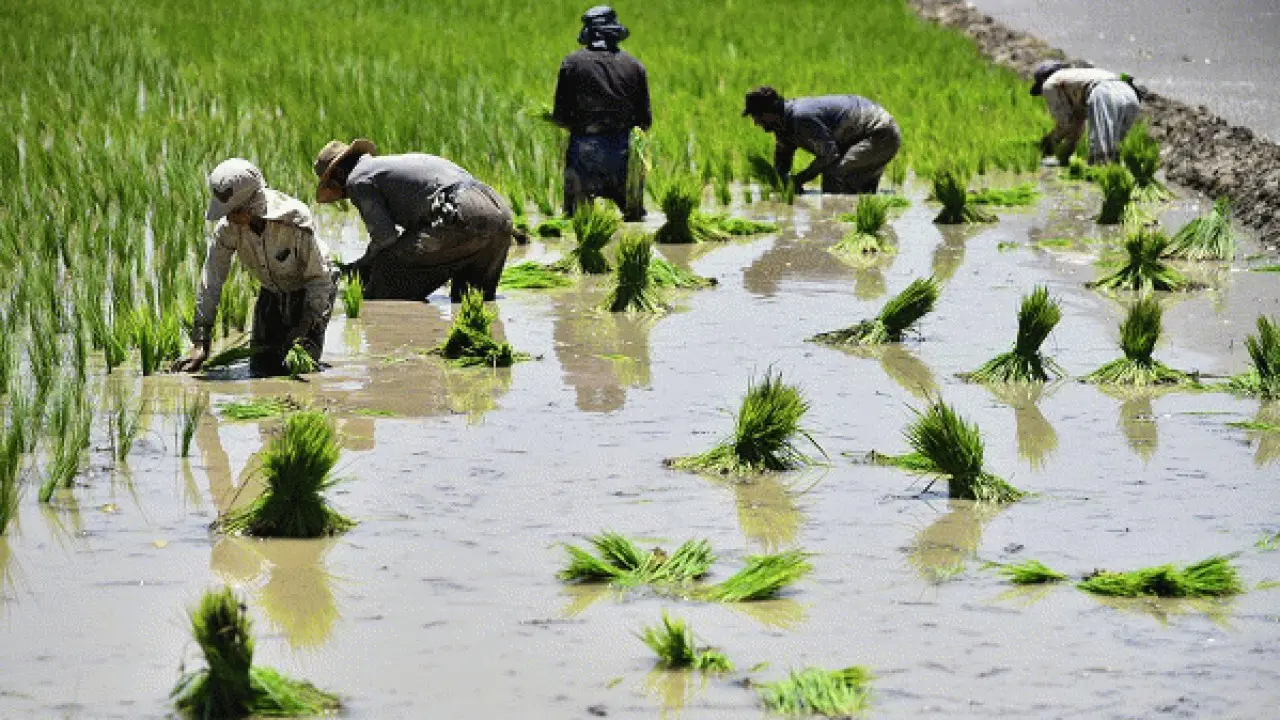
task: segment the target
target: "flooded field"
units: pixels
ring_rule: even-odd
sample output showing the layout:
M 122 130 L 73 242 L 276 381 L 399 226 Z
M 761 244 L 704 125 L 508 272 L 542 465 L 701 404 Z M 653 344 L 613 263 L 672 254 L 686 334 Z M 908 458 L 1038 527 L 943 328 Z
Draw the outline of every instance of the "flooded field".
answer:
M 371 302 L 357 321 L 334 317 L 325 351 L 330 370 L 305 382 L 167 376 L 138 381 L 153 413 L 126 470 L 113 470 L 99 452 L 72 505 L 41 506 L 29 491 L 8 537 L 0 538 L 0 717 L 162 718 L 181 663 L 200 663 L 184 614 L 206 588 L 229 582 L 246 597 L 258 629 L 257 660 L 341 694 L 352 718 L 732 718 L 764 716 L 754 692 L 740 680 L 773 681 L 792 667 L 866 665 L 875 673 L 871 714 L 880 717 L 1257 718 L 1280 708 L 1280 591 L 1253 588 L 1280 578 L 1280 552 L 1262 552 L 1254 543 L 1280 528 L 1280 434 L 1239 430 L 1227 422 L 1280 417 L 1280 409 L 1221 393 L 1111 393 L 1069 380 L 1032 392 L 997 392 L 956 379 L 1012 344 L 1019 296 L 1044 283 L 1062 303 L 1064 317 L 1044 348 L 1076 377 L 1114 358 L 1121 303 L 1086 288 L 1101 239 L 1118 237 L 1091 224 L 1098 202 L 1092 188 L 1061 187 L 1028 211 L 1001 211 L 999 224 L 939 228 L 922 186 L 911 186 L 912 206 L 891 222 L 899 251 L 879 266 L 853 269 L 826 251 L 848 227 L 834 220 L 854 199 L 806 195 L 792 207 L 758 204 L 748 214 L 778 219 L 782 233 L 721 244 L 657 248 L 668 259 L 720 280 L 715 289 L 671 294 L 675 312 L 654 318 L 600 312 L 607 279 L 555 291 L 506 291 L 497 303 L 500 333 L 517 349 L 538 357 L 508 370 L 456 369 L 425 353 L 443 338 L 451 317 L 446 294 L 425 303 Z M 342 538 L 320 541 L 267 541 L 218 537 L 207 530 L 217 511 L 253 498 L 252 466 L 271 425 L 222 418 L 219 403 L 282 394 L 327 408 L 336 416 L 344 447 L 334 504 L 361 523 Z M 669 548 L 689 538 L 708 538 L 719 557 L 713 573 L 722 579 L 748 554 L 800 547 L 814 553 L 814 572 L 773 602 L 720 605 L 559 583 L 563 547 L 608 528 Z M 666 469 L 661 460 L 704 450 L 728 432 L 748 380 L 772 367 L 803 388 L 813 406 L 805 423 L 829 457 L 827 466 L 735 484 Z M 1280 315 L 1280 274 L 1245 271 L 1246 261 L 1196 275 L 1211 289 L 1165 297 L 1165 335 L 1155 355 L 1170 366 L 1220 377 L 1246 369 L 1243 339 L 1259 314 Z M 942 482 L 922 496 L 923 484 L 901 471 L 863 463 L 867 451 L 905 452 L 901 431 L 930 394 L 944 397 L 985 432 L 988 467 L 1035 496 L 999 510 L 947 499 Z M 1036 559 L 1078 578 L 1097 567 L 1122 570 L 1233 552 L 1249 592 L 1227 602 L 1103 601 L 1064 584 L 1017 592 L 982 563 Z M 932 273 L 944 282 L 937 309 L 920 323 L 921 339 L 859 356 L 804 341 L 870 316 L 913 279 Z M 635 633 L 666 609 L 734 660 L 741 672 L 722 678 L 659 672 Z M 189 462 L 175 452 L 176 404 L 184 388 L 209 390 L 215 411 L 200 425 Z M 509 262 L 561 254 L 563 240 L 518 248 Z M 1176 226 L 1207 206 L 1187 199 L 1171 204 L 1165 226 Z

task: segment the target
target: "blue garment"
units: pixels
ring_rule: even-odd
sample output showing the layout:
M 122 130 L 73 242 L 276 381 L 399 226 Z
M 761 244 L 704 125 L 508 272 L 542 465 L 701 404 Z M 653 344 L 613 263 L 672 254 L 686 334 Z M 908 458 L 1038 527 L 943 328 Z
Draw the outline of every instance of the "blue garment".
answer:
M 612 200 L 620 209 L 626 209 L 626 188 L 629 140 L 629 132 L 613 134 L 591 135 L 571 134 L 566 156 L 564 199 L 566 214 L 571 214 L 578 203 L 600 197 Z

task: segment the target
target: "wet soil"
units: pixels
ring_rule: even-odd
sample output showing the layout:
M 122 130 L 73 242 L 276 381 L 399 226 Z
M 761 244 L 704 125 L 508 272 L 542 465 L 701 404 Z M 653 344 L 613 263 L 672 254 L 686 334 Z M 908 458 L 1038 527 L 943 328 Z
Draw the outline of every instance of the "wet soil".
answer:
M 442 339 L 452 311 L 444 294 L 426 303 L 370 302 L 360 320 L 334 319 L 327 340 L 328 371 L 305 382 L 169 377 L 126 381 L 149 400 L 149 425 L 126 468 L 112 468 L 100 450 L 84 483 L 56 507 L 40 508 L 29 491 L 11 537 L 0 538 L 0 717 L 162 717 L 181 662 L 198 663 L 183 613 L 207 587 L 230 582 L 246 597 L 258 629 L 258 660 L 344 695 L 348 717 L 731 718 L 762 716 L 754 692 L 737 681 L 777 679 L 790 667 L 864 664 L 875 671 L 873 715 L 885 717 L 1263 717 L 1280 704 L 1280 594 L 1259 589 L 1225 602 L 1102 601 L 1066 586 L 1014 592 L 982 563 L 1036 559 L 1078 577 L 1098 567 L 1123 569 L 1234 552 L 1246 583 L 1280 579 L 1280 552 L 1262 553 L 1253 544 L 1277 525 L 1279 435 L 1229 428 L 1227 421 L 1276 416 L 1277 408 L 1219 393 L 1115 393 L 1069 381 L 1032 391 L 994 391 L 955 379 L 1013 343 L 1019 295 L 1044 282 L 1063 303 L 1064 318 L 1045 348 L 1075 375 L 1113 359 L 1121 303 L 1086 289 L 1096 254 L 1114 234 L 1087 221 L 1098 203 L 1092 187 L 1069 185 L 1028 211 L 1002 212 L 999 224 L 939 229 L 917 186 L 912 207 L 892 221 L 898 252 L 879 265 L 850 267 L 826 251 L 846 228 L 832 218 L 852 207 L 852 199 L 804 195 L 794 208 L 758 205 L 751 212 L 780 219 L 782 234 L 659 252 L 721 282 L 716 289 L 671 295 L 674 312 L 654 318 L 602 314 L 603 280 L 555 291 L 508 291 L 496 303 L 505 339 L 540 358 L 502 370 L 450 368 L 425 352 Z M 280 542 L 217 537 L 206 530 L 218 511 L 254 496 L 253 463 L 274 423 L 232 422 L 216 412 L 201 424 L 190 461 L 174 457 L 176 397 L 193 386 L 209 390 L 216 406 L 232 400 L 285 394 L 327 407 L 337 416 L 345 449 L 333 501 L 361 524 L 337 540 Z M 727 606 L 558 583 L 563 548 L 608 528 L 670 547 L 690 537 L 708 537 L 720 557 L 713 576 L 725 578 L 747 554 L 799 547 L 815 553 L 813 574 L 773 602 Z M 805 423 L 829 456 L 828 466 L 736 484 L 665 469 L 661 459 L 703 450 L 728 431 L 748 379 L 772 366 L 803 388 L 813 404 Z M 989 467 L 1036 496 L 1000 511 L 953 500 L 896 470 L 860 463 L 868 450 L 903 451 L 901 429 L 930 394 L 944 397 L 983 428 Z M 1259 313 L 1280 314 L 1277 275 L 1247 271 L 1244 263 L 1208 274 L 1210 290 L 1166 298 L 1166 334 L 1156 356 L 1171 366 L 1222 375 L 1246 367 L 1241 339 Z M 804 338 L 872 316 L 891 294 L 930 272 L 946 280 L 937 309 L 921 323 L 918 340 L 857 355 L 809 343 Z M 652 656 L 633 634 L 667 610 L 690 621 L 701 643 L 719 646 L 744 671 L 727 679 L 652 671 Z M 1171 224 L 1204 209 L 1205 200 L 1187 199 L 1170 206 Z M 564 243 L 517 248 L 515 259 L 558 256 Z

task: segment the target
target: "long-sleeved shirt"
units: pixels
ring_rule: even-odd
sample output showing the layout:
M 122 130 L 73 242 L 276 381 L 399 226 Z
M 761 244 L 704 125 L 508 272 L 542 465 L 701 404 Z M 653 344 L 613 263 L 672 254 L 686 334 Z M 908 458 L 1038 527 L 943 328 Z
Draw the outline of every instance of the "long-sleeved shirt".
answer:
M 428 228 L 431 221 L 433 199 L 442 190 L 474 179 L 466 170 L 444 158 L 426 154 L 403 154 L 380 156 L 363 155 L 349 174 L 345 184 L 347 195 L 359 211 L 370 237 L 370 242 L 362 261 L 368 261 L 397 242 L 401 232 L 416 232 Z
M 266 224 L 261 236 L 247 226 L 235 224 L 224 218 L 217 222 L 209 244 L 198 291 L 193 336 L 198 341 L 206 340 L 215 321 L 222 289 L 230 270 L 232 258 L 237 256 L 243 269 L 251 274 L 266 290 L 280 294 L 306 290 L 307 309 L 319 316 L 327 310 L 333 282 L 325 246 L 315 235 L 311 212 L 305 203 L 269 188 L 263 191 L 266 195 Z
M 1068 68 L 1054 72 L 1043 85 L 1042 92 L 1049 112 L 1056 124 L 1050 135 L 1055 144 L 1067 139 L 1073 146 L 1079 139 L 1085 126 L 1088 114 L 1088 100 L 1097 83 L 1120 79 L 1114 72 L 1093 68 Z
M 814 160 L 796 180 L 803 183 L 819 175 L 838 163 L 847 148 L 878 131 L 896 126 L 893 116 L 876 103 L 857 95 L 830 95 L 795 99 L 786 102 L 783 117 L 783 129 L 776 133 L 774 164 L 778 173 L 784 177 L 790 173 L 796 148 L 802 148 L 814 155 Z
M 567 56 L 560 67 L 552 116 L 555 122 L 577 134 L 614 134 L 629 131 L 633 126 L 647 130 L 652 124 L 649 89 L 645 67 L 635 58 L 622 50 L 584 48 Z

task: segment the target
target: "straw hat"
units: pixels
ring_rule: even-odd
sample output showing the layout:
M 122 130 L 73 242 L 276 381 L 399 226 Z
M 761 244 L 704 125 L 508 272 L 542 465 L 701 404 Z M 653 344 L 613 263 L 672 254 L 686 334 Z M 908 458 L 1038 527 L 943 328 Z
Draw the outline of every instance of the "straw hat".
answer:
M 372 155 L 376 153 L 376 144 L 369 140 L 357 138 L 349 144 L 334 140 L 325 145 L 315 158 L 314 165 L 314 171 L 321 185 L 328 180 L 330 174 L 342 160 L 355 153 Z

